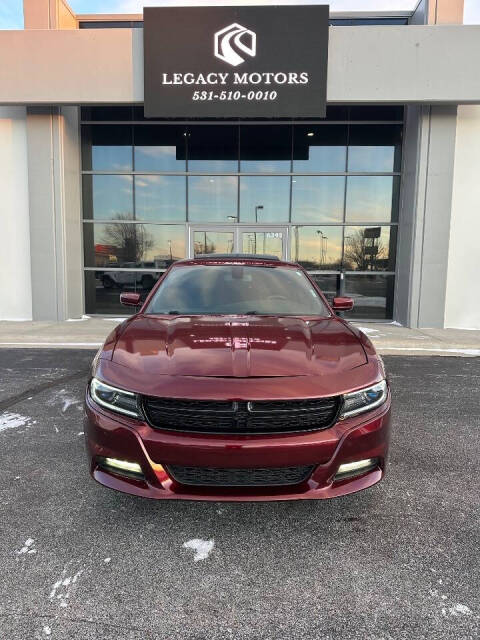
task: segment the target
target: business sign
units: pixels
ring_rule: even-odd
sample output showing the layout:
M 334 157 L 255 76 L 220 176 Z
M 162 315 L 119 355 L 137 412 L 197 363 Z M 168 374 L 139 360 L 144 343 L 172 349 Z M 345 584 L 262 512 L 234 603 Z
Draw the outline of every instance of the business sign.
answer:
M 146 117 L 255 117 L 259 118 L 294 117 L 325 117 L 328 43 L 328 6 L 324 5 L 297 6 L 181 7 L 144 8 L 144 81 L 145 89 L 144 108 Z

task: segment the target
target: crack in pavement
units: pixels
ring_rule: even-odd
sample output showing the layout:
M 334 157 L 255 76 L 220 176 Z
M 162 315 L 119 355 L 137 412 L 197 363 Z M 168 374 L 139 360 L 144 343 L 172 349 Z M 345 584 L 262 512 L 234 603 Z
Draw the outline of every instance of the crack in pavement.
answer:
M 57 622 L 68 622 L 93 625 L 100 625 L 124 631 L 132 631 L 149 634 L 153 632 L 149 629 L 128 625 L 124 625 L 100 619 L 90 619 L 81 617 L 55 614 L 42 614 L 35 612 L 6 611 L 4 612 L 0 612 L 0 618 L 18 617 L 23 618 L 29 618 L 43 620 L 43 619 L 54 620 Z
M 42 392 L 63 384 L 83 377 L 88 375 L 88 369 L 86 369 L 61 377 L 31 388 L 17 395 L 11 396 L 0 402 L 0 411 L 3 411 L 28 398 L 37 395 Z

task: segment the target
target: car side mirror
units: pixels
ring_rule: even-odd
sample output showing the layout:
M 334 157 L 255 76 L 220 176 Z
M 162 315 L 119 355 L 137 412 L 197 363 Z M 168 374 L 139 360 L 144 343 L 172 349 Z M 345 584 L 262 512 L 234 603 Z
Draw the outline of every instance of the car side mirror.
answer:
M 347 311 L 352 309 L 354 305 L 353 299 L 349 297 L 333 297 L 332 307 L 334 311 Z
M 140 306 L 141 294 L 138 293 L 126 292 L 120 294 L 120 301 L 122 305 L 129 306 Z

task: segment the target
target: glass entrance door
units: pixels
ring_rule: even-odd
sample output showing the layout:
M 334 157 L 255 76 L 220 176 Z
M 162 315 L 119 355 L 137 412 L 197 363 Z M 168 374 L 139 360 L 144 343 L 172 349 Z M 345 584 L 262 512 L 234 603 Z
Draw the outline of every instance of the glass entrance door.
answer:
M 189 245 L 191 258 L 201 254 L 230 253 L 242 253 L 252 255 L 260 255 L 265 254 L 274 255 L 281 259 L 286 259 L 288 232 L 288 227 L 255 226 L 251 227 L 239 225 L 192 225 L 189 230 L 190 240 Z
M 251 228 L 239 227 L 239 252 L 253 255 L 264 254 L 273 255 L 281 259 L 286 259 L 287 233 L 287 228 L 279 227 L 274 228 L 252 227 Z

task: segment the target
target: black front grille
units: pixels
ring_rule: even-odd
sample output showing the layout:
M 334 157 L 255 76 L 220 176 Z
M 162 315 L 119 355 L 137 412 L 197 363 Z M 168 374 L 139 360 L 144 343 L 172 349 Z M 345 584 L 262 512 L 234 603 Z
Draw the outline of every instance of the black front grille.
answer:
M 319 430 L 328 428 L 336 421 L 340 407 L 340 396 L 336 397 L 294 400 L 238 402 L 145 397 L 143 401 L 144 412 L 150 425 L 154 428 L 197 433 L 248 434 L 270 434 Z
M 175 465 L 167 465 L 166 469 L 170 476 L 179 483 L 187 485 L 204 486 L 235 487 L 246 486 L 251 487 L 295 485 L 303 482 L 308 479 L 315 466 L 282 467 L 272 468 L 221 468 L 199 467 L 190 467 Z

